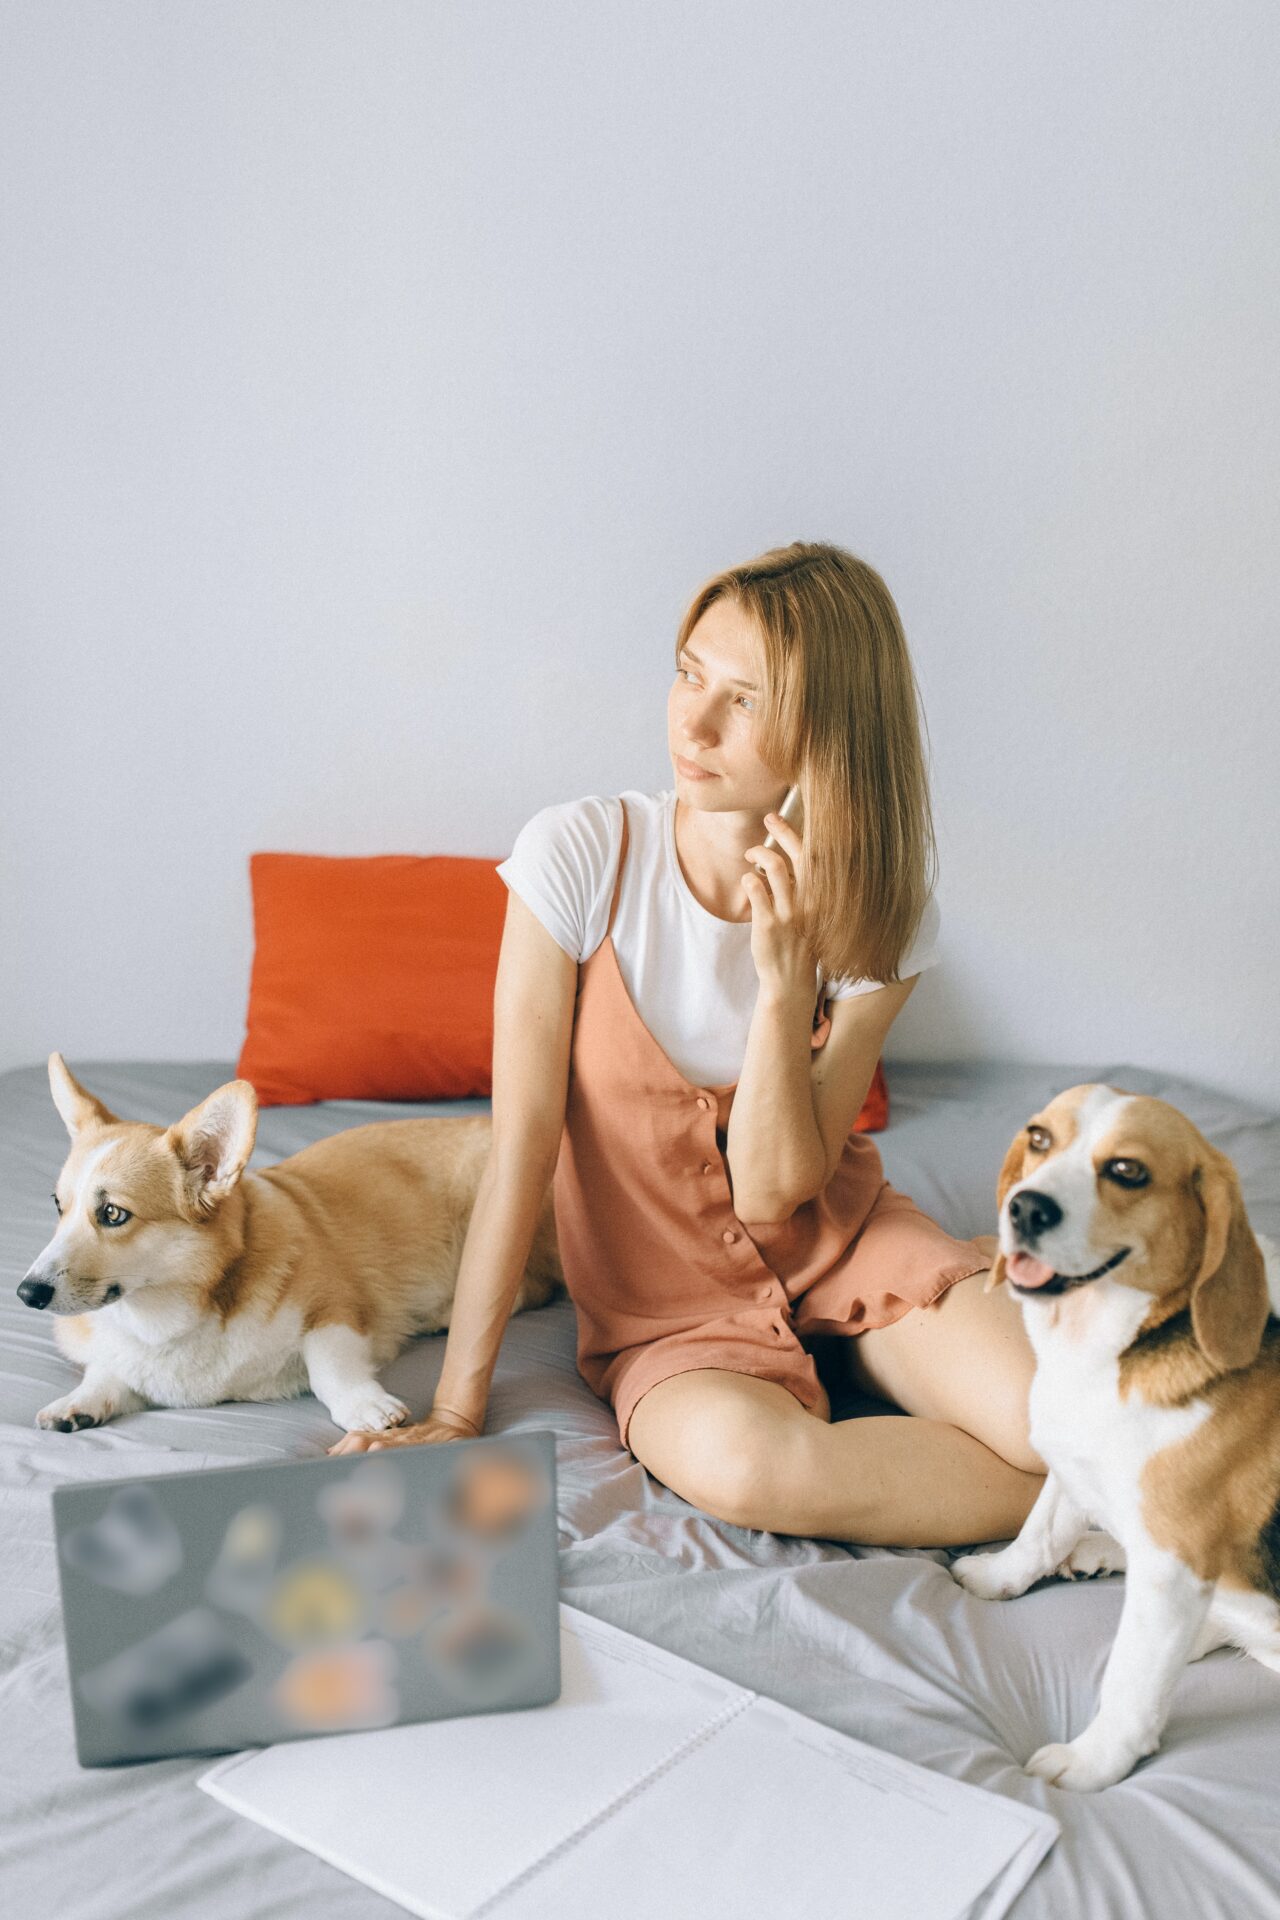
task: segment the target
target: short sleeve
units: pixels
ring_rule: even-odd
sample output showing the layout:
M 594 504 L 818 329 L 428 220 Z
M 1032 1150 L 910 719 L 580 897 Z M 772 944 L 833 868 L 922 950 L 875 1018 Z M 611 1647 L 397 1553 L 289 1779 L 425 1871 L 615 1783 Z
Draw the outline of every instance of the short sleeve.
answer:
M 912 945 L 898 968 L 900 980 L 905 981 L 935 964 L 941 957 L 939 949 L 940 911 L 935 895 L 930 893 Z M 841 999 L 878 990 L 885 982 L 865 979 L 859 980 L 837 977 L 826 983 L 825 994 L 832 999 Z
M 571 958 L 580 963 L 587 954 L 587 932 L 598 919 L 602 895 L 611 887 L 621 843 L 621 811 L 619 801 L 592 795 L 583 799 L 550 805 L 537 812 L 518 833 L 511 855 L 495 869 L 506 885 L 516 892 Z

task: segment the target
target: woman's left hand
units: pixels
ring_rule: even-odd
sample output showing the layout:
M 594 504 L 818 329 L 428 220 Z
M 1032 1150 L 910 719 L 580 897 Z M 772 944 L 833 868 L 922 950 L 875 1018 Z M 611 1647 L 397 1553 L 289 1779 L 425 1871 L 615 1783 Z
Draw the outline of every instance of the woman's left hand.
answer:
M 751 908 L 751 948 L 762 990 L 781 999 L 807 999 L 812 1013 L 817 979 L 817 959 L 796 926 L 795 907 L 797 887 L 803 885 L 804 853 L 802 838 L 791 824 L 770 812 L 763 823 L 780 845 L 767 851 L 762 845 L 746 849 L 745 858 L 753 864 L 741 881 Z M 765 869 L 765 878 L 755 871 L 757 864 Z

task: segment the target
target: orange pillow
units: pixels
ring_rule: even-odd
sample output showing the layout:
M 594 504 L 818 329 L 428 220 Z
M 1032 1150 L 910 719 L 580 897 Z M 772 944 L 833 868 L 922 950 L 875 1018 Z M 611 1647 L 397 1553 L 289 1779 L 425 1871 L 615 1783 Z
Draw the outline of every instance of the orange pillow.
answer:
M 424 1101 L 492 1095 L 493 996 L 508 892 L 492 861 L 471 857 L 392 855 L 345 857 L 261 852 L 250 856 L 255 941 L 246 1029 L 237 1074 L 253 1083 L 262 1106 L 296 1105 L 331 1099 Z M 889 1120 L 887 1086 L 880 1062 L 853 1131 L 881 1131 Z
M 468 857 L 393 855 L 341 857 L 263 852 L 250 856 L 255 942 L 246 1030 L 237 1073 L 252 1083 L 263 1106 L 295 1105 L 330 1099 L 433 1100 L 491 1095 L 494 991 L 507 892 L 494 861 Z
M 888 1090 L 883 1060 L 879 1060 L 877 1065 L 862 1108 L 854 1124 L 853 1132 L 871 1132 L 887 1128 L 889 1113 Z

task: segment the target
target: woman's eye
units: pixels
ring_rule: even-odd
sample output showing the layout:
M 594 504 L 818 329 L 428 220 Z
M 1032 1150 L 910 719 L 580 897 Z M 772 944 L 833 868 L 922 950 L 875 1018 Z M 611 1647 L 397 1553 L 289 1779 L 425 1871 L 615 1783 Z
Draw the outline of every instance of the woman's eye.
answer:
M 1132 1159 L 1118 1158 L 1107 1162 L 1104 1171 L 1119 1184 L 1130 1187 L 1137 1187 L 1147 1183 L 1149 1176 L 1144 1164 Z
M 693 683 L 693 675 L 692 670 L 680 666 L 676 670 L 676 677 L 688 684 Z M 753 713 L 756 709 L 756 703 L 750 696 L 741 695 L 736 698 L 744 707 L 746 711 Z
M 105 1203 L 101 1209 L 99 1217 L 103 1225 L 110 1227 L 121 1226 L 133 1216 L 126 1210 L 111 1203 Z
M 63 1209 L 55 1192 L 52 1196 L 57 1214 L 61 1217 Z

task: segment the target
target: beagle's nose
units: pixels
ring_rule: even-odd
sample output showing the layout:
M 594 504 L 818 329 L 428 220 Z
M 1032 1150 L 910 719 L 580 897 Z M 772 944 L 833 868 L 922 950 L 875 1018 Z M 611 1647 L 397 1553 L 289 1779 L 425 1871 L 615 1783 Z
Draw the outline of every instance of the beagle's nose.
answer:
M 17 1289 L 18 1297 L 28 1306 L 39 1309 L 44 1308 L 53 1297 L 54 1289 L 52 1285 L 37 1277 L 28 1275 L 19 1285 Z
M 1032 1189 L 1022 1191 L 1010 1199 L 1008 1206 L 1010 1219 L 1015 1229 L 1022 1238 L 1033 1241 L 1043 1233 L 1060 1223 L 1063 1218 L 1062 1210 L 1051 1196 Z

